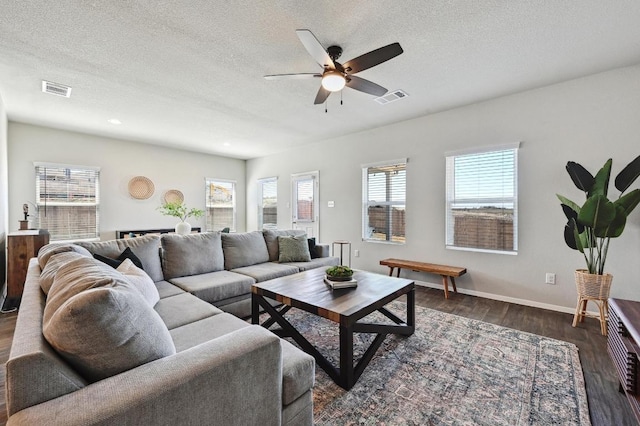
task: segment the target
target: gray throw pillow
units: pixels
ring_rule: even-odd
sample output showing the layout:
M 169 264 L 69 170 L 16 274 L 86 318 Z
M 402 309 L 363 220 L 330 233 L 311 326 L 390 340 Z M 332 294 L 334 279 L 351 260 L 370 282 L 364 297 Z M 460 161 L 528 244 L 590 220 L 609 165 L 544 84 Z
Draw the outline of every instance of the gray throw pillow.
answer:
M 295 235 L 297 236 L 305 234 L 305 231 L 301 230 L 263 230 L 263 234 L 267 247 L 269 255 L 269 261 L 278 261 L 279 257 L 279 251 L 278 236 L 290 236 Z
M 279 262 L 306 262 L 311 260 L 307 238 L 306 234 L 296 236 L 278 236 L 279 252 Z
M 63 252 L 50 256 L 45 266 L 42 270 L 40 276 L 40 287 L 45 294 L 48 294 L 53 283 L 58 270 L 64 265 L 76 259 L 83 257 L 89 257 L 90 255 L 86 256 L 74 251 L 70 251 L 66 252 Z
M 69 252 L 76 252 L 81 254 L 85 256 L 91 257 L 91 253 L 85 248 L 81 246 L 76 244 L 64 243 L 51 243 L 53 244 L 48 244 L 40 248 L 37 256 L 39 265 L 41 269 L 44 269 L 49 259 L 53 256 L 60 253 Z
M 156 303 L 160 300 L 158 289 L 152 279 L 141 269 L 136 266 L 131 259 L 126 259 L 115 269 L 119 272 L 126 278 L 126 280 L 133 284 L 135 287 L 142 295 L 150 307 L 154 307 Z
M 220 271 L 224 269 L 224 258 L 222 248 L 221 232 L 207 232 L 184 235 L 172 234 L 164 234 L 161 236 L 163 271 L 165 279 L 169 279 L 206 273 Z
M 45 338 L 57 353 L 89 381 L 97 381 L 160 358 L 175 354 L 175 347 L 167 328 L 158 314 L 147 303 L 140 292 L 117 271 L 109 266 L 92 258 L 83 257 L 72 261 L 59 268 L 48 296 L 44 311 L 43 332 Z
M 224 265 L 226 270 L 230 270 L 242 267 L 249 266 L 269 261 L 269 255 L 265 241 L 261 232 L 257 231 L 245 233 L 221 233 L 224 256 Z

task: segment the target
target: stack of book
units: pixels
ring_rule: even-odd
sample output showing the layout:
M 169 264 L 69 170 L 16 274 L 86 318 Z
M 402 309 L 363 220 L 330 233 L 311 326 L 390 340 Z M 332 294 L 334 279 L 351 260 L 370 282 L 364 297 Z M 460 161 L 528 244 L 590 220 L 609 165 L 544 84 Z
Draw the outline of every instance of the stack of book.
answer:
M 325 283 L 330 286 L 333 290 L 340 289 L 352 288 L 357 287 L 357 281 L 353 278 L 352 278 L 348 280 L 336 281 L 332 280 L 327 276 L 325 274 L 324 281 Z

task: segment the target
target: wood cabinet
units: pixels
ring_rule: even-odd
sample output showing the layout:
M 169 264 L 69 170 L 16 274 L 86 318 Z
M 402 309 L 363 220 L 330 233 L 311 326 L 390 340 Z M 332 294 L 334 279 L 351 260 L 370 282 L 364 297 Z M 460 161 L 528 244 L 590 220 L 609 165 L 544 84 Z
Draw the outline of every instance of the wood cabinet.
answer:
M 21 299 L 29 261 L 32 257 L 36 257 L 40 248 L 49 243 L 49 234 L 47 230 L 24 230 L 12 232 L 7 235 L 7 298 L 5 304 L 5 308 L 9 308 L 18 307 Z
M 639 371 L 640 341 L 640 302 L 617 299 L 609 299 L 609 313 L 607 347 L 608 352 L 615 365 L 618 375 L 620 385 L 619 390 L 625 393 L 637 420 L 640 424 L 640 379 L 638 375 Z

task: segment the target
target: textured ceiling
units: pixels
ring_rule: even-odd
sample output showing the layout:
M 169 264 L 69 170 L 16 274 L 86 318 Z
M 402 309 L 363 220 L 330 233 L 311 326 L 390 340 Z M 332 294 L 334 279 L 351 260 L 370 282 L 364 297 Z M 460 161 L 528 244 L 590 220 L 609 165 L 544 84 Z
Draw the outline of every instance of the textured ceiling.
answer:
M 297 146 L 623 66 L 640 64 L 640 0 L 542 0 L 304 1 L 257 0 L 232 2 L 216 0 L 169 1 L 0 0 L 0 92 L 10 120 L 30 123 L 245 159 L 263 156 Z M 378 105 L 372 96 L 345 88 L 343 106 L 337 93 L 328 99 L 328 113 L 313 103 L 319 80 L 266 81 L 262 75 L 320 70 L 294 33 L 297 28 L 309 28 L 324 46 L 339 44 L 344 51 L 341 62 L 396 41 L 402 45 L 404 54 L 358 75 L 392 90 L 403 89 L 410 97 L 387 105 Z M 40 92 L 42 79 L 73 86 L 72 96 L 68 99 Z M 116 126 L 106 121 L 117 117 L 124 124 Z

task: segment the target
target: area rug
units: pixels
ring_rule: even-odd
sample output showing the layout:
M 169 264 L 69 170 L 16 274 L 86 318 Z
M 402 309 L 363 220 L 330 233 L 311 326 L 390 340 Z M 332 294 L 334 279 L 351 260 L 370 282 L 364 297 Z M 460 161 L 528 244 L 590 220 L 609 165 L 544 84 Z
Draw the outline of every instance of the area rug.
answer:
M 347 392 L 335 384 L 324 371 L 317 367 L 314 394 L 314 421 L 319 425 L 590 425 L 584 380 L 577 347 L 573 344 L 416 306 L 416 332 L 408 337 L 389 335 L 354 387 Z M 338 324 L 292 308 L 285 317 L 336 366 L 339 354 Z M 354 338 L 354 354 L 359 359 L 372 337 L 368 334 L 357 334 Z M 395 302 L 388 306 L 403 319 L 406 311 L 404 303 Z M 367 316 L 367 322 L 385 321 L 381 314 Z

